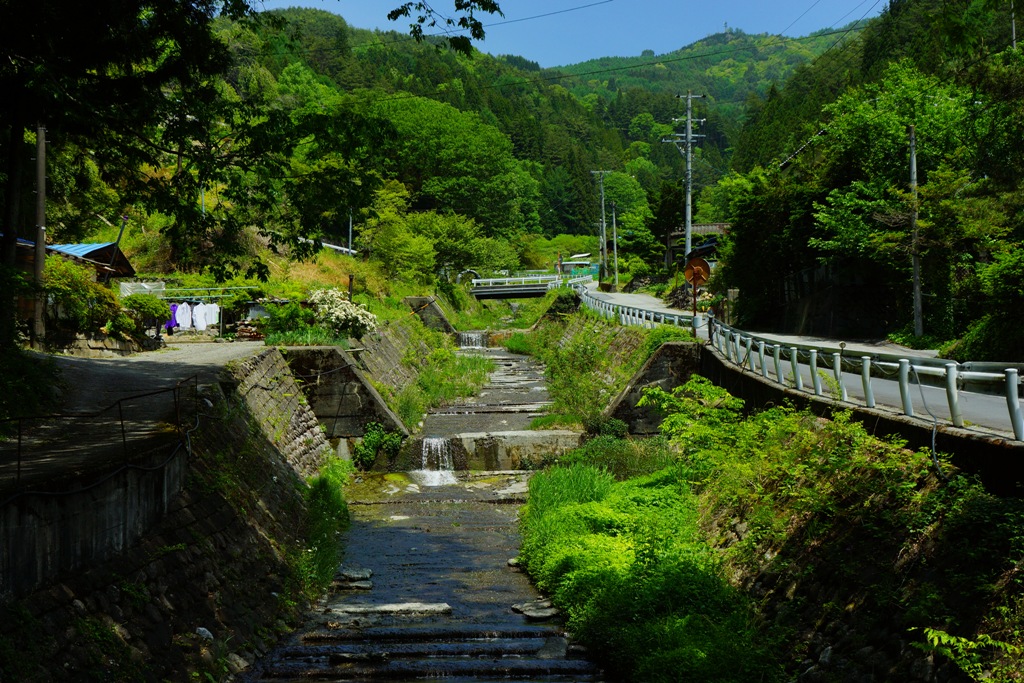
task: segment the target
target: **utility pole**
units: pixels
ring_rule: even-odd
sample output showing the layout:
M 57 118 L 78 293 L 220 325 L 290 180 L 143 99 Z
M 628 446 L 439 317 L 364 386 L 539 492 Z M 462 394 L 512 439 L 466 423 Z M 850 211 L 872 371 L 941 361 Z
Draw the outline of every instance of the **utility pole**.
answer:
M 915 337 L 923 337 L 923 320 L 918 225 L 918 189 L 916 155 L 916 137 L 914 125 L 908 125 L 907 130 L 909 137 L 910 161 L 910 184 L 912 196 L 911 230 L 912 236 L 912 243 L 911 247 L 913 276 L 913 307 L 914 333 Z
M 692 123 L 692 92 L 688 91 L 686 97 L 687 112 L 686 123 L 686 193 L 685 216 L 685 244 L 684 259 L 692 249 L 692 202 L 691 198 L 692 192 L 692 150 L 693 146 Z M 699 95 L 701 99 L 706 95 Z
M 676 95 L 680 99 L 686 98 L 686 131 L 681 141 L 678 134 L 661 142 L 672 142 L 679 148 L 680 141 L 685 146 L 685 150 L 679 149 L 686 161 L 685 194 L 684 258 L 692 250 L 692 152 L 695 139 L 705 137 L 701 135 L 694 135 L 692 131 L 693 118 L 692 113 L 692 102 L 694 98 L 705 99 L 706 95 L 693 95 L 691 90 L 685 95 Z M 666 267 L 669 267 L 669 254 L 667 249 L 666 256 Z M 702 118 L 699 122 L 703 122 Z
M 33 328 L 32 333 L 34 344 L 37 348 L 42 346 L 45 334 L 44 311 L 45 296 L 42 289 L 46 253 L 45 249 L 46 243 L 45 213 L 46 207 L 46 169 L 45 165 L 46 143 L 46 128 L 40 123 L 37 127 L 36 184 L 36 225 L 34 271 L 34 280 L 37 288 L 34 303 Z
M 350 207 L 349 211 L 348 232 L 348 245 L 349 255 L 352 256 L 352 248 L 353 226 L 353 222 L 352 211 Z
M 600 267 L 599 280 L 603 278 L 607 270 L 606 220 L 604 181 L 604 176 L 612 171 L 602 170 L 600 171 L 592 171 L 592 174 L 597 175 L 600 182 L 601 204 L 600 245 Z
M 613 222 L 613 243 L 614 265 L 614 284 L 617 291 L 619 282 L 619 274 L 617 256 L 617 235 L 616 212 L 616 205 L 614 201 L 612 204 Z

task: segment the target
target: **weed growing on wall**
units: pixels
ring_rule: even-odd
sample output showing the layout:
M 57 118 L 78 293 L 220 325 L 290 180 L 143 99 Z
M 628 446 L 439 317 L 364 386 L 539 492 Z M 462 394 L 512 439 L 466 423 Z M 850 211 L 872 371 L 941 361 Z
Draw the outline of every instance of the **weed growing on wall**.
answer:
M 312 600 L 322 594 L 330 584 L 338 567 L 341 547 L 338 535 L 349 525 L 349 512 L 342 493 L 342 488 L 351 471 L 351 465 L 338 458 L 330 458 L 322 467 L 320 473 L 309 480 L 305 495 L 307 511 L 305 546 L 299 550 L 295 565 L 304 593 Z
M 402 435 L 398 432 L 387 430 L 381 423 L 371 422 L 366 425 L 363 438 L 355 447 L 353 453 L 353 462 L 358 469 L 365 470 L 370 469 L 381 455 L 387 460 L 393 459 L 399 452 L 402 442 Z

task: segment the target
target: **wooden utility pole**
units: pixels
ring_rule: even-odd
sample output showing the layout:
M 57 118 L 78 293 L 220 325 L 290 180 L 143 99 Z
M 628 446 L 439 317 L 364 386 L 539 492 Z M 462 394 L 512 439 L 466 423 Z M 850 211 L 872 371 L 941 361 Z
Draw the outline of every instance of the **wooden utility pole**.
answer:
M 36 227 L 34 261 L 34 280 L 36 288 L 34 303 L 34 309 L 32 335 L 33 346 L 41 348 L 45 335 L 44 310 L 45 300 L 45 294 L 43 290 L 43 278 L 46 255 L 46 230 L 45 226 L 46 196 L 46 170 L 45 165 L 46 143 L 45 139 L 46 131 L 45 127 L 40 123 L 37 128 L 36 183 Z
M 910 161 L 910 183 L 912 198 L 911 227 L 912 241 L 911 248 L 912 258 L 914 337 L 923 337 L 923 313 L 921 285 L 919 238 L 918 231 L 918 188 L 916 154 L 916 141 L 915 128 L 912 124 L 907 129 L 909 137 Z

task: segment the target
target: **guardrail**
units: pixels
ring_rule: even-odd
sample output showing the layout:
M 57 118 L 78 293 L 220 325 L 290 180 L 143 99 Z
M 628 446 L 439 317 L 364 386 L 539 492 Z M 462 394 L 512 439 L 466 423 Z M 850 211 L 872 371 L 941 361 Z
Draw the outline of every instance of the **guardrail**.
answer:
M 811 380 L 807 390 L 818 396 L 824 396 L 820 369 L 831 370 L 838 396 L 843 402 L 852 402 L 843 375 L 844 370 L 860 376 L 864 406 L 876 408 L 873 380 L 887 373 L 895 375 L 898 380 L 901 406 L 897 406 L 908 417 L 915 417 L 911 393 L 911 375 L 919 385 L 921 377 L 934 378 L 945 390 L 952 425 L 963 429 L 966 425 L 960 406 L 960 396 L 963 384 L 1002 385 L 995 393 L 1005 396 L 1010 427 L 1016 440 L 1024 442 L 1024 420 L 1020 400 L 1020 368 L 990 363 L 958 363 L 945 359 L 922 357 L 909 358 L 884 352 L 853 357 L 836 350 L 800 343 L 783 344 L 733 328 L 713 318 L 620 305 L 594 297 L 583 285 L 575 286 L 586 308 L 621 325 L 649 327 L 662 324 L 695 329 L 707 325 L 711 342 L 728 361 L 759 373 L 765 378 L 805 392 L 801 367 L 807 366 Z
M 536 276 L 529 276 L 498 278 L 484 278 L 471 280 L 471 285 L 474 287 L 511 286 L 516 285 L 541 284 L 548 284 L 554 281 L 556 287 L 561 280 L 559 275 L 538 275 Z
M 967 381 L 1003 385 L 1001 394 L 1005 395 L 1010 426 L 1016 440 L 1024 442 L 1024 422 L 1019 395 L 1020 380 L 1018 368 L 1008 367 L 999 372 L 972 370 L 973 364 L 961 364 L 945 359 L 918 357 L 909 358 L 887 353 L 846 357 L 843 352 L 804 344 L 784 344 L 736 329 L 714 319 L 709 320 L 709 335 L 711 343 L 731 363 L 760 373 L 762 377 L 805 392 L 801 371 L 802 363 L 808 368 L 811 380 L 810 390 L 818 397 L 823 395 L 821 368 L 830 369 L 841 401 L 851 401 L 843 374 L 844 370 L 860 376 L 864 405 L 869 408 L 876 408 L 873 381 L 886 372 L 895 373 L 898 382 L 902 413 L 910 418 L 915 416 L 911 392 L 911 374 L 919 385 L 921 376 L 937 378 L 944 387 L 952 425 L 961 428 L 966 427 L 960 404 L 961 384 Z
M 690 314 L 667 313 L 663 311 L 621 305 L 595 298 L 583 285 L 593 280 L 589 274 L 584 281 L 569 283 L 577 289 L 583 305 L 590 310 L 610 320 L 617 320 L 620 325 L 651 327 L 658 324 L 670 325 L 694 329 L 694 316 Z M 697 316 L 697 326 L 701 325 L 701 316 Z

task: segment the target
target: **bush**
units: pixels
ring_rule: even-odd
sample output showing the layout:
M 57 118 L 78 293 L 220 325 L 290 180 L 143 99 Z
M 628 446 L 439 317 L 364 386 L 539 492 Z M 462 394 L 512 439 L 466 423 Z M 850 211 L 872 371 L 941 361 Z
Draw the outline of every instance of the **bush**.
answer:
M 365 431 L 362 441 L 356 445 L 353 454 L 353 462 L 358 469 L 367 470 L 373 466 L 377 459 L 382 454 L 389 459 L 394 458 L 398 453 L 402 443 L 402 436 L 399 432 L 386 430 L 383 425 L 372 421 L 366 425 Z
M 95 282 L 93 268 L 81 266 L 62 258 L 52 257 L 46 260 L 44 271 L 44 286 L 51 306 L 48 319 L 59 327 L 74 333 L 97 332 L 120 312 L 120 307 L 114 294 L 111 290 Z
M 324 326 L 338 335 L 360 338 L 366 333 L 376 328 L 378 319 L 364 307 L 348 300 L 346 294 L 341 290 L 333 289 L 314 290 L 308 299 L 316 309 L 316 319 L 319 324 Z
M 152 294 L 144 293 L 137 293 L 124 297 L 121 301 L 121 306 L 133 314 L 137 323 L 137 332 L 141 332 L 145 327 L 159 324 L 170 319 L 170 307 L 168 303 Z
M 316 315 L 314 311 L 294 302 L 282 304 L 266 304 L 265 306 L 268 316 L 260 320 L 260 325 L 267 335 L 278 333 L 298 331 L 315 325 Z

